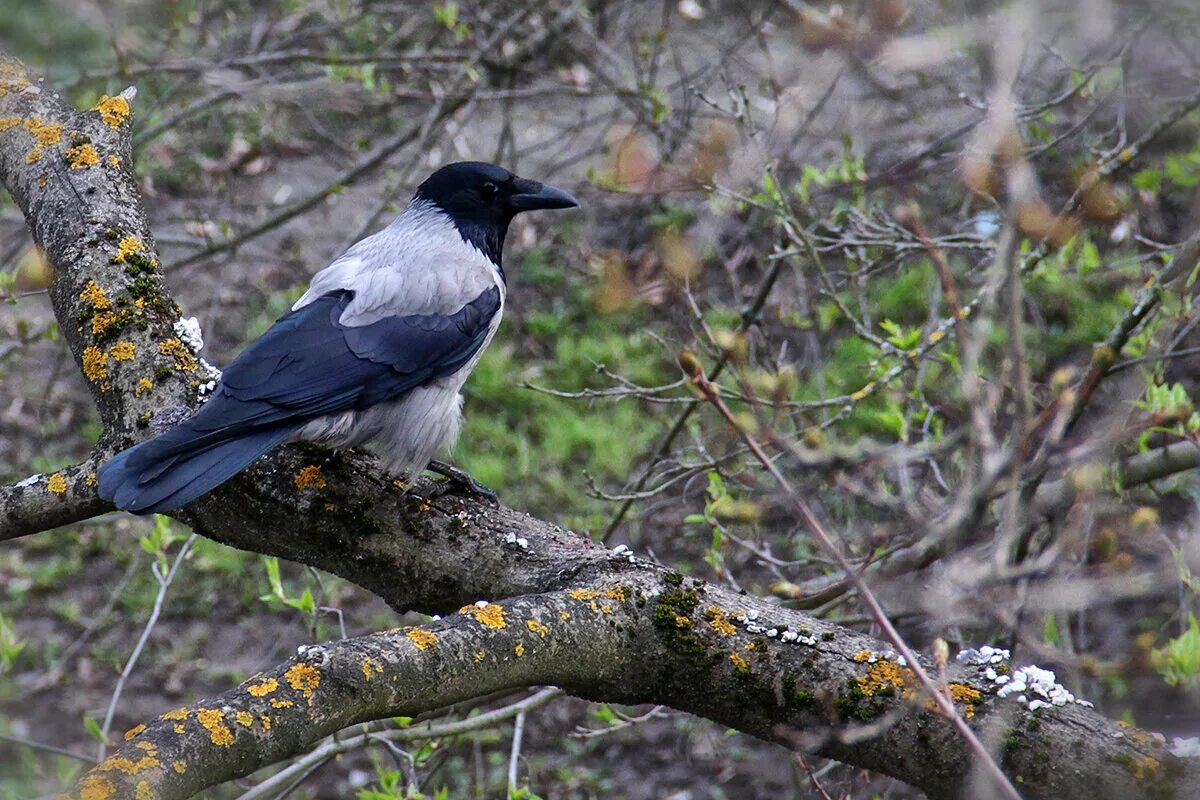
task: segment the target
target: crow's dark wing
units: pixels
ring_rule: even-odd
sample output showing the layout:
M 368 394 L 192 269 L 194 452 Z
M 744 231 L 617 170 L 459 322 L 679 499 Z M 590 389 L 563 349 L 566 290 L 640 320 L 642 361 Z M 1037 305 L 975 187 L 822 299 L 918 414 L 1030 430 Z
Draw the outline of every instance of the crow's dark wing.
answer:
M 354 293 L 347 291 L 332 292 L 281 318 L 227 367 L 212 397 L 196 414 L 179 425 L 112 458 L 99 472 L 99 495 L 123 508 L 141 514 L 178 507 L 223 482 L 314 418 L 327 414 L 363 409 L 400 396 L 418 386 L 461 369 L 481 349 L 501 302 L 499 287 L 490 287 L 453 314 L 400 315 L 359 327 L 341 325 L 340 320 Z
M 499 288 L 491 287 L 452 315 L 432 314 L 397 316 L 356 328 L 338 322 L 354 295 L 347 291 L 330 293 L 280 319 L 261 337 L 250 345 L 226 368 L 212 399 L 189 422 L 198 444 L 213 437 L 224 438 L 243 430 L 352 410 L 360 410 L 398 396 L 437 377 L 453 374 L 475 355 L 486 339 L 491 321 L 501 306 Z

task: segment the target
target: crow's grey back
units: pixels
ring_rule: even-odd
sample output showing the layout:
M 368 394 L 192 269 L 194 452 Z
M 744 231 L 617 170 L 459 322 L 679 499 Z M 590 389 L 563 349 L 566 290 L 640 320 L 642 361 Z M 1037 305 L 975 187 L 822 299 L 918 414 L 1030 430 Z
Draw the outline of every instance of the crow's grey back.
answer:
M 427 202 L 414 201 L 389 226 L 357 243 L 313 277 L 309 289 L 293 306 L 294 311 L 333 291 L 351 290 L 355 298 L 339 320 L 343 325 L 354 326 L 368 325 L 390 316 L 416 314 L 453 314 L 490 287 L 499 285 L 503 295 L 505 288 L 495 265 L 479 250 L 465 241 L 451 220 L 442 212 Z

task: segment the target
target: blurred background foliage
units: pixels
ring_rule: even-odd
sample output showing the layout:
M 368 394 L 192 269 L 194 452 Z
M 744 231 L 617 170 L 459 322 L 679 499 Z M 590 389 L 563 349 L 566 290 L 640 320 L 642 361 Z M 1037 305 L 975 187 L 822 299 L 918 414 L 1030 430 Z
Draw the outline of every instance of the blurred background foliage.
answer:
M 313 272 L 400 210 L 420 177 L 447 160 L 486 159 L 571 189 L 584 201 L 580 213 L 518 221 L 504 263 L 511 289 L 504 327 L 467 386 L 466 427 L 454 456 L 512 506 L 715 580 L 869 630 L 871 625 L 722 418 L 696 401 L 675 360 L 687 348 L 710 370 L 728 361 L 717 384 L 742 426 L 763 440 L 860 561 L 913 645 L 995 643 L 1057 672 L 1062 682 L 1112 716 L 1182 735 L 1200 728 L 1194 474 L 1125 486 L 1111 466 L 1170 442 L 1195 442 L 1196 324 L 1190 280 L 1165 288 L 1072 422 L 1064 416 L 1101 346 L 1200 222 L 1198 11 L 1191 2 L 990 3 L 979 0 L 866 0 L 856 3 L 591 0 L 587 2 L 126 0 L 4 0 L 0 40 L 80 107 L 135 85 L 135 164 L 175 298 L 204 325 L 207 359 L 221 365 L 286 310 Z M 297 645 L 399 624 L 378 600 L 334 577 L 189 538 L 177 523 L 112 515 L 0 548 L 0 799 L 51 796 L 121 730 L 284 659 Z M 561 698 L 529 715 L 516 786 L 508 786 L 511 724 L 406 748 L 366 747 L 321 765 L 290 797 L 707 798 L 813 796 L 809 773 L 773 748 L 661 709 L 617 709 Z M 40 258 L 8 196 L 0 200 L 0 479 L 50 471 L 85 457 L 102 433 L 44 296 L 53 269 Z M 834 796 L 911 798 L 913 790 L 830 763 L 813 767 Z M 1057 507 L 1036 510 L 1021 491 L 1058 479 L 1083 490 Z M 165 607 L 132 668 L 129 659 L 161 593 Z M 1002 77 L 1006 45 L 1018 62 L 1007 118 Z M 179 560 L 181 577 L 164 588 L 149 568 Z M 459 717 L 514 701 L 508 696 L 446 711 Z M 246 788 L 227 785 L 208 796 L 235 799 Z M 997 263 L 1021 274 L 1015 293 Z

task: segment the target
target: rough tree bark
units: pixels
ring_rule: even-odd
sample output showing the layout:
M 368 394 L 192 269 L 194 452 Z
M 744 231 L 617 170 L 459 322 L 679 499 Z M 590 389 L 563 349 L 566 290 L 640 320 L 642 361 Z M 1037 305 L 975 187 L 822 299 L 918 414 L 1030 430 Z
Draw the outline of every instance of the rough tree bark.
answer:
M 219 696 L 170 712 L 130 732 L 123 746 L 84 776 L 73 796 L 181 798 L 304 751 L 323 737 L 349 724 L 430 710 L 496 690 L 550 684 L 595 701 L 667 704 L 793 749 L 803 749 L 897 777 L 938 798 L 961 797 L 970 785 L 972 755 L 881 641 L 684 576 L 648 561 L 617 553 L 544 521 L 454 494 L 438 494 L 425 482 L 406 495 L 368 456 L 298 446 L 281 449 L 214 493 L 175 515 L 203 535 L 232 546 L 298 561 L 348 578 L 398 608 L 452 614 L 435 623 L 302 649 L 296 657 Z M 179 312 L 164 283 L 130 161 L 131 108 L 126 98 L 107 98 L 84 112 L 70 107 L 13 61 L 0 61 L 0 179 L 22 209 L 34 237 L 56 268 L 50 295 L 63 335 L 88 383 L 106 429 L 101 450 L 78 467 L 0 488 L 2 539 L 88 518 L 108 508 L 94 494 L 94 469 L 108 454 L 177 419 L 195 404 L 202 368 L 173 328 Z M 946 688 L 985 740 L 995 743 L 1001 765 L 1028 798 L 1180 798 L 1200 796 L 1200 760 L 1173 757 L 1159 736 L 1124 728 L 1077 704 L 1038 710 L 999 696 L 980 666 L 956 665 Z

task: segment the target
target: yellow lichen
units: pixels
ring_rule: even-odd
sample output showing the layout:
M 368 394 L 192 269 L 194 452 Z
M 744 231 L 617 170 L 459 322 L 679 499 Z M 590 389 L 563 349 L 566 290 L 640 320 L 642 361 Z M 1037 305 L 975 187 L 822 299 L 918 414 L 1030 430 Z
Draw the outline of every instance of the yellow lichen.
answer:
M 109 165 L 114 168 L 118 168 L 120 165 L 120 159 L 115 155 L 111 154 L 107 156 L 107 160 Z
M 569 591 L 568 595 L 574 599 L 585 602 L 587 601 L 594 600 L 598 595 L 597 591 L 589 589 L 575 589 Z
M 56 473 L 51 475 L 48 481 L 47 488 L 50 493 L 59 496 L 65 495 L 68 489 L 68 485 L 64 476 L 60 473 Z
M 302 694 L 311 706 L 314 692 L 319 685 L 321 680 L 320 672 L 314 667 L 306 663 L 296 663 L 286 672 L 284 677 L 292 688 Z
M 163 714 L 160 718 L 164 720 L 183 721 L 187 719 L 189 715 L 189 710 L 185 707 L 181 707 Z
M 174 732 L 178 735 L 184 734 L 185 730 L 185 726 L 181 723 L 176 723 L 173 727 Z
M 104 123 L 114 129 L 119 128 L 131 112 L 130 103 L 122 96 L 111 97 L 102 94 L 100 100 L 90 109 L 99 113 Z
M 180 760 L 173 761 L 172 767 L 177 774 L 183 774 L 187 771 L 187 767 L 186 763 Z
M 153 792 L 147 780 L 143 779 L 136 784 L 134 794 L 134 800 L 153 800 L 154 796 Z
M 104 291 L 94 280 L 89 280 L 86 286 L 79 296 L 83 300 L 91 305 L 92 309 L 96 311 L 108 310 L 112 308 L 113 304 Z
M 262 714 L 260 717 L 260 721 L 264 730 L 271 730 L 272 722 L 270 716 L 266 714 Z
M 85 485 L 89 487 L 95 487 L 98 481 L 97 472 L 91 472 L 86 476 L 85 481 Z
M 17 116 L 0 116 L 0 133 L 5 132 L 21 124 L 21 118 Z
M 737 653 L 730 653 L 729 658 L 739 672 L 749 670 L 749 663 L 746 658 Z
M 134 359 L 136 355 L 136 348 L 133 343 L 126 341 L 121 341 L 109 348 L 108 354 L 111 358 L 117 361 L 128 361 Z
M 544 638 L 549 634 L 549 627 L 538 620 L 534 619 L 530 619 L 525 622 L 527 627 L 531 632 L 535 633 Z
M 617 583 L 605 590 L 602 594 L 605 598 L 618 602 L 625 602 L 631 597 L 631 590 L 627 586 Z
M 178 338 L 170 338 L 159 344 L 159 352 L 164 355 L 170 356 L 174 359 L 176 370 L 184 372 L 195 372 L 199 365 L 192 353 Z
M 0 60 L 0 98 L 9 92 L 19 92 L 31 86 L 23 65 L 18 60 L 5 58 Z
M 406 632 L 405 636 L 417 647 L 417 649 L 423 651 L 429 648 L 436 646 L 438 639 L 437 635 L 430 631 L 420 628 L 412 628 Z
M 279 685 L 277 679 L 272 677 L 266 679 L 260 683 L 253 685 L 247 686 L 247 692 L 253 696 L 258 697 L 262 697 L 277 690 Z
M 139 397 L 147 391 L 151 390 L 154 386 L 153 381 L 146 377 L 143 377 L 139 379 L 134 391 L 135 397 Z
M 370 680 L 373 676 L 383 672 L 383 666 L 381 662 L 371 657 L 365 657 L 362 662 L 362 669 L 365 679 Z
M 106 381 L 109 376 L 107 369 L 107 357 L 98 347 L 90 346 L 84 349 L 82 356 L 82 368 L 85 375 L 88 379 L 95 383 Z
M 336 511 L 337 507 L 335 503 L 331 502 L 326 502 L 324 505 L 324 510 L 330 512 Z
M 310 465 L 303 468 L 297 472 L 294 478 L 294 482 L 297 488 L 302 490 L 312 488 L 320 489 L 325 488 L 327 484 L 322 475 L 320 466 L 316 465 Z
M 459 612 L 471 616 L 480 623 L 492 629 L 502 629 L 507 627 L 504 608 L 498 604 L 484 602 L 483 606 L 478 604 L 465 606 Z
M 968 719 L 972 719 L 975 714 L 975 704 L 983 697 L 979 691 L 968 685 L 960 683 L 951 683 L 948 688 L 950 695 L 954 702 L 963 704 L 964 708 L 964 716 Z
M 211 741 L 216 745 L 222 747 L 227 747 L 233 744 L 234 738 L 232 731 L 225 725 L 223 712 L 219 709 L 201 708 L 196 711 L 198 721 L 209 732 Z
M 1160 762 L 1156 759 L 1148 755 L 1143 755 L 1133 760 L 1131 770 L 1134 778 L 1138 781 L 1142 781 L 1154 778 L 1156 775 L 1160 766 Z
M 84 169 L 98 164 L 100 160 L 99 154 L 93 145 L 86 143 L 68 149 L 64 155 L 71 169 Z
M 43 147 L 51 146 L 61 143 L 64 126 L 58 123 L 49 123 L 39 118 L 32 117 L 24 121 L 24 127 L 34 138 L 38 146 Z
M 235 721 L 244 727 L 248 728 L 252 726 L 254 720 L 252 715 L 248 712 L 244 710 L 238 710 L 235 714 Z
M 869 661 L 872 655 L 872 652 L 868 650 L 864 650 L 854 653 L 853 660 L 858 663 L 863 663 Z
M 79 794 L 81 800 L 108 800 L 116 793 L 116 787 L 112 780 L 105 776 L 92 773 L 85 776 L 80 783 Z
M 524 643 L 518 642 L 515 647 L 514 651 L 517 657 L 523 657 L 525 650 Z
M 272 708 L 289 708 L 295 705 L 292 700 L 272 698 L 270 704 Z
M 146 730 L 146 724 L 138 724 L 124 733 L 123 740 L 128 741 Z
M 560 610 L 559 615 L 561 620 L 565 621 L 570 619 L 570 613 L 564 610 Z
M 102 335 L 118 321 L 118 317 L 114 312 L 108 311 L 101 311 L 94 314 L 92 318 L 92 331 L 93 335 L 98 336 Z
M 485 659 L 486 655 L 484 651 L 480 650 L 474 653 L 473 658 L 476 663 L 482 663 Z
M 136 762 L 129 757 L 116 755 L 108 757 L 96 767 L 96 771 L 103 772 L 120 772 L 127 775 L 135 775 L 143 771 L 157 768 L 160 764 L 155 746 L 149 742 L 139 742 L 136 746 L 145 752 Z
M 26 164 L 36 163 L 42 156 L 43 148 L 59 144 L 62 139 L 63 125 L 56 123 L 48 123 L 40 118 L 32 117 L 24 120 L 24 128 L 34 137 L 35 145 L 26 156 Z
M 871 696 L 884 692 L 890 692 L 896 689 L 905 689 L 913 675 L 912 671 L 886 659 L 881 659 L 869 667 L 866 676 L 858 678 L 856 682 L 861 693 L 865 696 Z
M 125 235 L 118 243 L 118 248 L 116 256 L 112 259 L 113 263 L 120 263 L 125 262 L 128 257 L 132 255 L 144 252 L 146 249 L 144 244 L 138 239 L 131 235 Z
M 392 482 L 395 487 L 403 490 L 407 490 L 408 486 L 403 480 L 399 479 L 394 479 Z
M 711 606 L 707 609 L 705 617 L 713 628 L 719 633 L 725 636 L 731 636 L 736 633 L 736 629 L 729 621 L 726 612 L 720 608 L 715 606 Z

